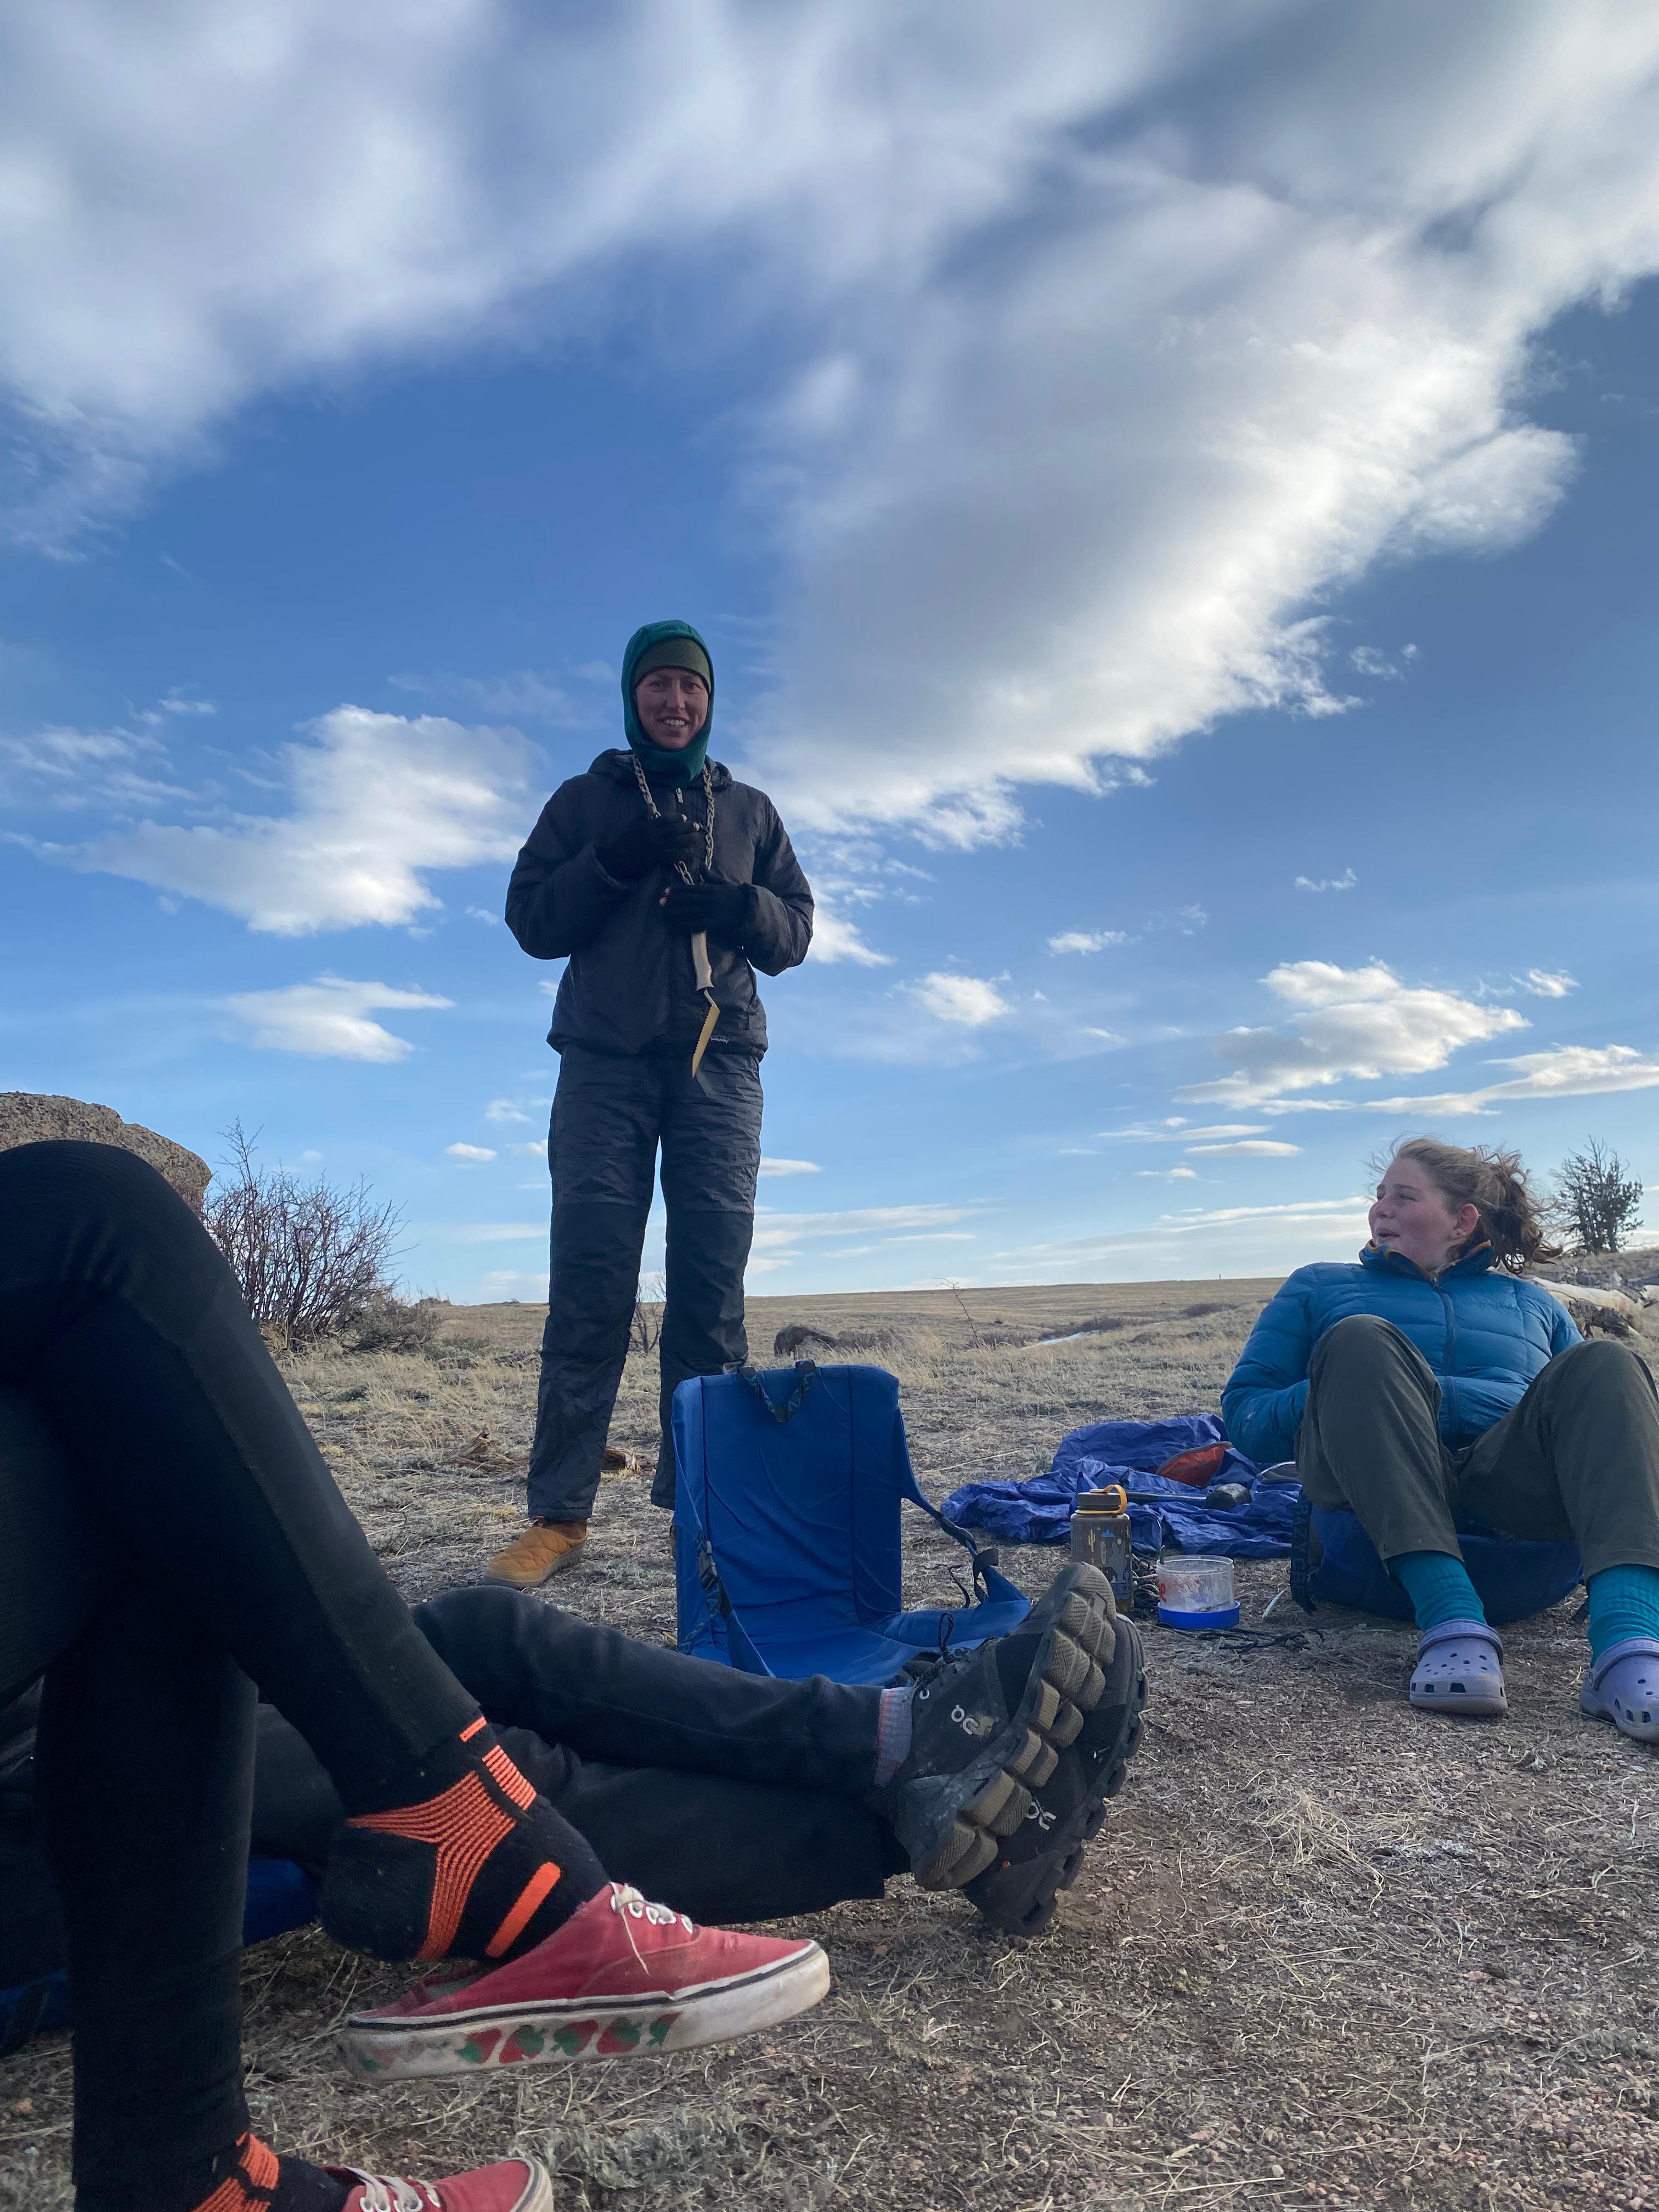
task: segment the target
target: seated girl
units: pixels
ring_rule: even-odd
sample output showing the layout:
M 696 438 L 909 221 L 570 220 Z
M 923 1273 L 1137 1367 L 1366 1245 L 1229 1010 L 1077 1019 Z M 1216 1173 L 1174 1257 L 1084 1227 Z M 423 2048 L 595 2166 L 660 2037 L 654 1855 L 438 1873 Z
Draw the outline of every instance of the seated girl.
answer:
M 1462 1517 L 1521 1538 L 1577 1541 L 1588 1587 L 1590 1658 L 1580 1707 L 1641 1742 L 1659 1742 L 1659 1402 L 1647 1364 L 1620 1342 L 1583 1342 L 1563 1306 L 1522 1272 L 1534 1259 L 1553 1259 L 1518 1155 L 1412 1138 L 1392 1150 L 1368 1217 L 1371 1237 L 1356 1264 L 1319 1263 L 1297 1269 L 1261 1312 L 1222 1397 L 1228 1432 L 1241 1450 L 1263 1465 L 1294 1457 L 1305 1493 L 1317 1509 L 1351 1509 L 1412 1602 L 1422 1635 L 1409 1694 L 1413 1705 L 1474 1717 L 1505 1712 L 1502 1647 L 1465 1569 L 1455 1524 Z

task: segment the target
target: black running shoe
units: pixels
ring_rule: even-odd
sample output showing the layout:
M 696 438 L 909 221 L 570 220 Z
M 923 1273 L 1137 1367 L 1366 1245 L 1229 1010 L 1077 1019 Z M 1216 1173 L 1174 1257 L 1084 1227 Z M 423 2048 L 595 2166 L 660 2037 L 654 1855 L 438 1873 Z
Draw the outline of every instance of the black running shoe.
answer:
M 1106 1667 L 1104 1689 L 1071 1747 L 1062 1752 L 1049 1781 L 1030 1793 L 1030 1808 L 1019 1826 L 1005 1837 L 994 1863 L 964 1885 L 965 1893 L 988 1920 L 1004 1933 L 1028 1938 L 1042 1932 L 1054 1917 L 1060 1893 L 1071 1886 L 1081 1867 L 1085 1848 L 1103 1823 L 1106 1802 L 1121 1790 L 1128 1761 L 1138 1747 L 1146 1695 L 1142 1640 L 1134 1625 L 1120 1613 L 1115 1621 L 1115 1648 Z
M 1113 1607 L 1109 1582 L 1091 1565 L 1075 1565 L 1064 1570 L 1018 1630 L 957 1657 L 939 1660 L 919 1679 L 913 1695 L 911 1750 L 893 1778 L 876 1794 L 876 1804 L 909 1856 L 913 1872 L 924 1888 L 960 1888 L 994 1863 L 1000 1839 L 1019 1830 L 1032 1801 L 1030 1793 L 1050 1781 L 1062 1750 L 1077 1743 L 1106 1686 L 1101 1662 L 1113 1656 Z

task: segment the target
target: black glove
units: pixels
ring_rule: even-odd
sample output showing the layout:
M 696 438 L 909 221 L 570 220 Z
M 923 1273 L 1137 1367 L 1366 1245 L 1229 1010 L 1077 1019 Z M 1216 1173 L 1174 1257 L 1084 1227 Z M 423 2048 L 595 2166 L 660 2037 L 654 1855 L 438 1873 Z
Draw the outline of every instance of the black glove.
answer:
M 615 880 L 635 883 L 660 866 L 672 868 L 678 860 L 690 863 L 701 856 L 704 834 L 683 817 L 654 817 L 647 816 L 632 827 L 596 847 L 596 857 L 605 872 Z
M 665 917 L 671 927 L 693 934 L 702 932 L 731 945 L 740 945 L 750 915 L 750 886 L 707 881 L 688 886 L 678 881 L 670 887 L 663 904 Z

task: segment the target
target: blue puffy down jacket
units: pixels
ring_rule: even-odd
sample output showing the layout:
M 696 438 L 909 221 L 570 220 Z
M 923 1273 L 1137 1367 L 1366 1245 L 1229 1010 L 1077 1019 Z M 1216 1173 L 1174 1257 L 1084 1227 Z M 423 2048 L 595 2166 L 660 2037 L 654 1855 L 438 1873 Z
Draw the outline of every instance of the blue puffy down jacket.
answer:
M 1261 1312 L 1222 1395 L 1223 1413 L 1229 1437 L 1244 1455 L 1263 1467 L 1292 1458 L 1307 1394 L 1310 1362 L 1315 1344 L 1334 1323 L 1352 1315 L 1373 1315 L 1395 1325 L 1421 1352 L 1441 1384 L 1440 1430 L 1448 1447 L 1466 1446 L 1516 1403 L 1551 1358 L 1580 1341 L 1579 1333 L 1562 1305 L 1540 1287 L 1493 1267 L 1492 1248 L 1484 1246 L 1434 1279 L 1402 1256 L 1367 1246 L 1357 1265 L 1319 1262 L 1292 1273 Z

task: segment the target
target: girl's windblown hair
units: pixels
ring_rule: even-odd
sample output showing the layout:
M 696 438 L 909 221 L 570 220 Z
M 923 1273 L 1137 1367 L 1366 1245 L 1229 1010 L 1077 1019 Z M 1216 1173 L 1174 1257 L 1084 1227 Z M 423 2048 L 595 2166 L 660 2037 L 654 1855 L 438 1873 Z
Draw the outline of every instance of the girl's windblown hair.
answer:
M 1467 1202 L 1477 1207 L 1480 1224 L 1462 1249 L 1466 1252 L 1484 1241 L 1491 1242 L 1500 1266 L 1518 1273 L 1533 1263 L 1550 1263 L 1561 1258 L 1561 1249 L 1547 1242 L 1542 1207 L 1517 1151 L 1497 1147 L 1460 1147 L 1424 1135 L 1399 1140 L 1376 1167 L 1384 1168 L 1394 1159 L 1407 1158 L 1419 1164 L 1455 1212 Z

